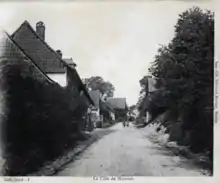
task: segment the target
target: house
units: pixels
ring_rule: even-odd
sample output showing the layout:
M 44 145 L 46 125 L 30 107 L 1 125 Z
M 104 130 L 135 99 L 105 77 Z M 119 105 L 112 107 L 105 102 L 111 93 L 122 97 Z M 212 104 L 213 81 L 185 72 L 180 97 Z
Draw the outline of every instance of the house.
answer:
M 89 93 L 94 103 L 94 106 L 92 108 L 93 111 L 97 111 L 98 114 L 99 112 L 99 108 L 100 110 L 99 106 L 101 97 L 101 94 L 99 90 L 90 90 Z
M 94 103 L 86 87 L 83 83 L 78 73 L 75 68 L 72 68 L 68 66 L 67 68 L 66 66 L 67 78 L 67 85 L 66 89 L 72 93 L 72 97 L 74 97 L 76 102 L 79 103 L 79 107 L 77 109 L 74 113 L 74 115 L 76 119 L 82 119 L 79 126 L 80 130 L 79 128 L 80 131 L 85 130 L 89 119 L 88 119 L 89 117 L 87 113 L 89 107 L 90 109 L 94 104 Z
M 72 68 L 75 68 L 77 66 L 75 62 L 74 62 L 72 58 L 65 58 L 63 59 L 66 64 Z
M 75 111 L 74 115 L 76 119 L 81 119 L 84 115 L 84 118 L 88 107 L 94 104 L 89 94 L 78 73 L 75 67 L 76 65 L 71 58 L 63 59 L 61 50 L 54 51 L 46 42 L 46 36 L 45 32 L 46 28 L 44 23 L 41 21 L 36 24 L 36 31 L 32 28 L 28 21 L 24 21 L 20 26 L 11 36 L 13 40 L 19 47 L 32 61 L 36 65 L 52 80 L 59 84 L 62 87 L 66 88 L 70 92 L 72 96 L 75 100 L 78 106 L 76 111 Z M 81 120 L 79 127 L 81 130 L 85 128 L 85 121 Z
M 16 43 L 22 50 L 24 52 L 52 79 L 57 82 L 62 86 L 66 86 L 66 77 L 65 66 L 67 65 L 62 59 L 62 54 L 60 50 L 54 51 L 45 41 L 45 32 L 46 28 L 43 22 L 39 21 L 36 25 L 36 32 L 27 21 L 24 21 L 20 26 L 11 36 L 12 38 Z
M 111 105 L 106 101 L 105 100 L 101 100 L 100 103 L 100 113 L 103 117 L 104 122 L 108 121 L 112 123 L 113 122 L 115 121 L 115 112 Z
M 157 91 L 156 84 L 156 79 L 151 76 L 147 76 L 147 85 L 145 89 L 145 95 L 143 99 L 141 104 L 142 106 L 142 108 L 140 114 L 141 117 L 145 117 L 145 122 L 148 122 L 151 118 L 151 116 L 147 109 L 152 96 L 153 96 L 153 94 Z
M 44 23 L 41 21 L 36 24 L 36 31 L 32 28 L 28 21 L 24 21 L 20 26 L 11 36 L 13 40 L 26 55 L 50 78 L 61 86 L 66 87 L 73 89 L 73 85 L 77 91 L 80 95 L 84 94 L 87 99 L 88 105 L 93 104 L 93 102 L 90 97 L 86 88 L 82 82 L 75 68 L 76 64 L 73 62 L 72 58 L 66 59 L 62 59 L 62 52 L 59 50 L 55 51 L 45 41 L 46 37 L 45 32 L 46 28 Z
M 21 73 L 25 78 L 26 76 L 31 77 L 31 76 L 35 78 L 39 81 L 41 82 L 52 83 L 56 83 L 51 79 L 50 79 L 44 71 L 34 62 L 24 53 L 12 38 L 7 32 L 3 31 L 1 31 L 0 34 L 0 63 L 2 66 L 1 70 L 3 67 L 11 65 L 18 65 L 23 69 Z
M 94 104 L 90 109 L 89 111 L 90 115 L 92 124 L 93 122 L 94 127 L 101 127 L 104 121 L 105 122 L 111 122 L 115 121 L 115 117 L 114 110 L 111 106 L 111 105 L 107 103 L 108 102 L 102 99 L 102 95 L 100 91 L 98 90 L 90 90 L 89 93 L 94 103 Z
M 92 105 L 91 107 L 91 111 L 97 115 L 98 117 L 100 114 L 100 104 L 101 94 L 99 90 L 91 90 L 90 92 L 89 90 L 89 95 L 90 95 L 94 103 L 93 107 Z
M 151 77 L 148 77 L 148 93 L 149 95 L 156 91 L 157 90 L 156 87 L 156 82 L 155 77 L 154 79 L 151 75 Z
M 91 90 L 90 89 L 89 94 L 91 97 L 94 103 L 93 107 L 92 105 L 89 112 L 90 118 L 91 124 L 92 122 L 93 127 L 96 127 L 98 122 L 100 121 L 100 104 L 101 94 L 99 90 Z
M 79 94 L 88 107 L 91 105 L 94 105 L 94 103 L 86 87 L 82 81 L 78 73 L 75 68 L 72 68 L 68 66 L 66 68 L 66 73 L 67 87 L 65 87 L 69 90 L 73 91 L 73 93 L 75 93 Z M 75 91 L 77 92 L 74 92 Z
M 114 110 L 115 114 L 115 119 L 116 121 L 121 120 L 127 120 L 127 118 L 128 106 L 126 102 L 126 98 L 108 98 L 110 99 L 106 99 L 108 100 L 106 101 L 109 106 L 112 106 L 110 107 Z

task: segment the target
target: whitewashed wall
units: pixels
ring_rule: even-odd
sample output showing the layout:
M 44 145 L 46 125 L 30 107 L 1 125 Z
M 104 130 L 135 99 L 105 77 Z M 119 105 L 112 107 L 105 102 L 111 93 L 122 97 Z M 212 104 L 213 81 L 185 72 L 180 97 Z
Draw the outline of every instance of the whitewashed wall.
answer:
M 66 73 L 62 74 L 48 74 L 49 77 L 56 82 L 61 86 L 63 87 L 67 86 L 67 84 Z
M 115 114 L 112 112 L 110 112 L 110 117 L 111 115 L 112 120 L 115 120 Z

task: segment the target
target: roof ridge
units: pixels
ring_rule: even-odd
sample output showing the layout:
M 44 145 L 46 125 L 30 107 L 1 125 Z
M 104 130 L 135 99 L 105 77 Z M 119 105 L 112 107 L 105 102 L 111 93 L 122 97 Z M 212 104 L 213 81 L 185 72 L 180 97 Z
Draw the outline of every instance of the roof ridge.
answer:
M 22 24 L 21 23 L 19 27 L 18 25 L 18 28 L 12 33 L 10 37 L 13 38 L 16 32 L 20 29 L 21 29 L 21 27 L 25 24 L 30 25 L 30 24 L 26 19 Z
M 26 24 L 31 31 L 37 38 L 38 39 L 49 49 L 55 54 L 58 59 L 62 63 L 66 66 L 67 66 L 67 64 L 64 60 L 59 57 L 55 50 L 50 47 L 46 42 L 45 40 L 44 42 L 44 40 L 39 37 L 41 36 L 38 36 L 36 32 L 27 20 L 25 20 L 19 27 L 12 35 L 12 39 L 13 37 L 18 30 L 24 25 Z

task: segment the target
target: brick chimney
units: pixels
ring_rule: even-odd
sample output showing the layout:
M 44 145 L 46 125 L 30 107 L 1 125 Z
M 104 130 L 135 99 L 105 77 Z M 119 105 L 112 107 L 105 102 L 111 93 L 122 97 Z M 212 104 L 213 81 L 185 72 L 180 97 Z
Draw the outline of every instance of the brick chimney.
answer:
M 45 40 L 45 26 L 43 22 L 41 21 L 39 21 L 36 25 L 36 32 L 39 37 L 43 40 Z
M 62 59 L 62 54 L 61 50 L 57 50 L 56 52 L 61 59 Z

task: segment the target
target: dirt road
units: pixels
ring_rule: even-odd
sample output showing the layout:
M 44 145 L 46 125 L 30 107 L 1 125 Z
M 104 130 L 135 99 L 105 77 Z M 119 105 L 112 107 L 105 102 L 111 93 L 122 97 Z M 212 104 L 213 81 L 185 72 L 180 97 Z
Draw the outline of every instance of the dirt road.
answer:
M 99 140 L 93 144 L 73 162 L 69 164 L 61 171 L 56 175 L 61 176 L 202 176 L 202 170 L 195 166 L 188 160 L 182 157 L 177 156 L 173 154 L 168 150 L 164 148 L 159 145 L 152 142 L 147 138 L 145 129 L 137 129 L 131 125 L 125 129 L 122 124 L 123 123 L 119 123 L 108 129 L 100 129 L 103 130 L 111 130 L 111 133 L 104 136 Z

